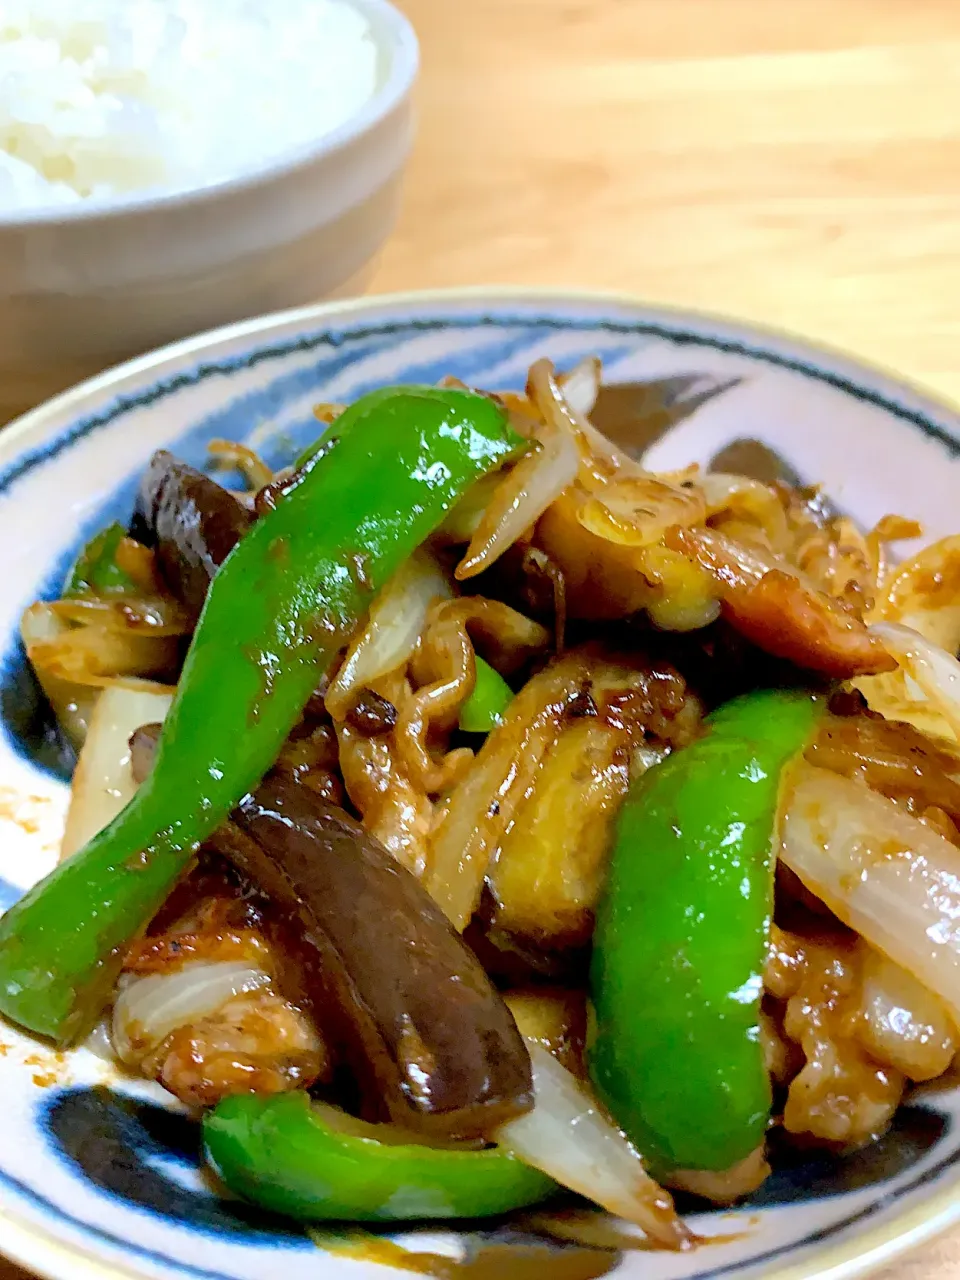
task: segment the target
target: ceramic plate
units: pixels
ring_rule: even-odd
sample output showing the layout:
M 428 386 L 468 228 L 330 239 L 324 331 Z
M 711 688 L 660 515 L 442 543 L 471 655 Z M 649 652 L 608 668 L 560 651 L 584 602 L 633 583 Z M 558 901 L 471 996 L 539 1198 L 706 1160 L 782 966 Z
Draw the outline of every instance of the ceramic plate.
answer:
M 67 790 L 16 639 L 23 606 L 56 592 L 81 541 L 110 518 L 127 518 L 138 476 L 151 453 L 162 445 L 200 466 L 213 436 L 245 441 L 279 464 L 316 429 L 310 409 L 315 400 L 348 400 L 384 382 L 431 382 L 448 373 L 483 387 L 521 387 L 530 361 L 545 354 L 564 367 L 589 352 L 601 356 L 611 381 L 706 375 L 735 384 L 685 415 L 650 448 L 649 462 L 660 469 L 707 458 L 736 437 L 757 436 L 781 451 L 802 478 L 823 482 L 838 504 L 867 525 L 891 510 L 921 520 L 932 537 L 955 531 L 960 487 L 960 417 L 878 372 L 789 339 L 700 316 L 655 312 L 624 299 L 474 293 L 366 300 L 267 318 L 188 342 L 122 367 L 55 400 L 0 434 L 0 543 L 5 547 L 0 592 L 3 734 L 0 743 L 0 907 L 7 906 L 54 863 Z M 12 1257 L 57 1280 L 129 1276 L 188 1280 L 374 1280 L 389 1273 L 370 1261 L 345 1260 L 300 1231 L 215 1196 L 198 1174 L 197 1128 L 158 1087 L 130 1085 L 87 1050 L 60 1057 L 2 1026 L 0 1033 L 0 1246 Z M 661 1280 L 854 1275 L 960 1217 L 960 1097 L 941 1093 L 913 1097 L 881 1143 L 844 1161 L 812 1156 L 779 1168 L 753 1202 L 736 1211 L 698 1214 L 694 1229 L 717 1240 L 684 1257 L 639 1252 L 608 1260 L 619 1276 Z M 433 1235 L 417 1249 L 475 1250 L 494 1228 L 462 1237 Z M 559 1255 L 543 1266 L 543 1275 L 577 1275 Z

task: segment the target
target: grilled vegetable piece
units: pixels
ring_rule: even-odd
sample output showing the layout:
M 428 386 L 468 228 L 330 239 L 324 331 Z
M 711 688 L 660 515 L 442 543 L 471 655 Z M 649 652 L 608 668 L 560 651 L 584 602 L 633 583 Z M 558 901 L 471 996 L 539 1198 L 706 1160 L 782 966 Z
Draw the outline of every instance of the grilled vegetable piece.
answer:
M 513 1018 L 477 960 L 418 881 L 349 816 L 290 779 L 274 773 L 236 809 L 231 822 L 216 834 L 217 847 L 279 908 L 285 927 L 295 932 L 302 989 L 298 998 L 351 1065 L 368 1118 L 386 1120 L 432 1136 L 481 1137 L 532 1105 L 530 1060 Z
M 158 567 L 168 588 L 195 618 L 199 617 L 210 583 L 220 566 L 249 527 L 254 517 L 233 495 L 201 472 L 162 450 L 154 454 L 141 483 L 131 527 L 131 534 L 144 544 L 156 548 Z
M 264 1208 L 301 1220 L 397 1221 L 480 1217 L 498 1214 L 543 1200 L 558 1188 L 552 1180 L 501 1148 L 474 1150 L 420 1145 L 389 1126 L 365 1124 L 300 1092 L 275 1097 L 237 1096 L 225 1100 L 203 1118 L 204 1149 L 208 1160 L 230 1189 Z

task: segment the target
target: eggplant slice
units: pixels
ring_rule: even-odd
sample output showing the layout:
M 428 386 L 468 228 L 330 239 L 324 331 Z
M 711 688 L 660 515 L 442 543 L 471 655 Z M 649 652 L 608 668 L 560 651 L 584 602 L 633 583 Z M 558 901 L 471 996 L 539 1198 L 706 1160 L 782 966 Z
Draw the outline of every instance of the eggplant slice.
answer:
M 295 934 L 299 952 L 297 970 L 305 980 L 297 998 L 314 1014 L 317 1025 L 340 1046 L 352 1068 L 369 1118 L 389 1121 L 436 1138 L 483 1138 L 509 1119 L 531 1108 L 533 1101 L 530 1059 L 512 1016 L 480 964 L 420 883 L 352 818 L 286 777 L 272 776 L 234 812 L 231 822 L 217 833 L 214 844 L 278 907 L 285 932 Z
M 530 1059 L 514 1019 L 481 964 L 419 882 L 346 812 L 328 803 L 289 776 L 273 772 L 236 810 L 210 841 L 270 903 L 263 923 L 275 951 L 289 961 L 279 979 L 284 996 L 308 1012 L 338 1060 L 348 1068 L 363 1118 L 394 1123 L 433 1140 L 486 1137 L 501 1124 L 533 1107 Z M 132 766 L 139 781 L 149 772 L 160 726 L 143 726 L 131 739 Z
M 154 454 L 141 482 L 130 530 L 131 536 L 156 550 L 158 568 L 168 588 L 196 619 L 202 610 L 210 582 L 220 566 L 255 518 L 231 493 L 199 471 L 161 450 Z

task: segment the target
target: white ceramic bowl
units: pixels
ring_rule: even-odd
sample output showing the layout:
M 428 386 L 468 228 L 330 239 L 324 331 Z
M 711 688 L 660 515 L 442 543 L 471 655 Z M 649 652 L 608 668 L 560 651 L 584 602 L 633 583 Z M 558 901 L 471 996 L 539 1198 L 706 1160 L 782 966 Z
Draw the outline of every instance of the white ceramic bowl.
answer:
M 317 400 L 350 400 L 380 383 L 433 382 L 446 373 L 483 387 L 522 388 L 530 362 L 544 354 L 566 368 L 585 354 L 598 354 L 612 383 L 706 375 L 729 386 L 660 436 L 646 455 L 652 468 L 668 470 L 709 458 L 737 437 L 757 437 L 778 450 L 802 478 L 822 480 L 833 499 L 865 526 L 892 510 L 924 521 L 929 538 L 957 531 L 960 415 L 883 374 L 802 342 L 709 317 L 653 310 L 629 299 L 476 291 L 362 300 L 268 317 L 191 340 L 128 364 L 58 398 L 0 434 L 0 541 L 5 551 L 0 587 L 0 911 L 54 865 L 66 794 L 17 640 L 20 611 L 36 598 L 56 596 L 79 545 L 110 520 L 128 518 L 142 469 L 155 449 L 166 447 L 199 466 L 214 436 L 244 441 L 279 467 L 317 433 L 311 407 Z M 218 1198 L 200 1175 L 197 1125 L 169 1109 L 174 1101 L 159 1086 L 124 1078 L 85 1048 L 58 1056 L 0 1022 L 0 1250 L 53 1280 L 402 1280 L 403 1272 L 337 1255 L 337 1243 Z M 754 1199 L 734 1211 L 695 1211 L 690 1225 L 710 1242 L 682 1256 L 648 1250 L 600 1260 L 620 1280 L 851 1280 L 960 1219 L 960 1089 L 910 1096 L 882 1141 L 840 1160 L 803 1152 L 781 1163 Z M 415 1250 L 473 1251 L 511 1239 L 502 1223 L 468 1224 L 465 1233 L 395 1233 Z M 558 1248 L 531 1277 L 587 1275 Z
M 280 154 L 238 177 L 192 192 L 118 199 L 109 203 L 0 217 L 0 423 L 67 386 L 121 360 L 193 332 L 268 311 L 358 291 L 394 220 L 400 179 L 412 136 L 411 93 L 418 66 L 417 40 L 409 23 L 387 0 L 353 0 L 370 19 L 381 54 L 380 82 L 376 93 L 358 115 L 311 146 Z

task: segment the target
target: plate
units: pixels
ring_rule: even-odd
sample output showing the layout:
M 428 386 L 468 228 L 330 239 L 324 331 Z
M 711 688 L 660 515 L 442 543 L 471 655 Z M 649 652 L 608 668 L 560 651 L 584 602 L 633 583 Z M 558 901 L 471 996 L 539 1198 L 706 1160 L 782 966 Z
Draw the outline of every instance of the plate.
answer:
M 792 339 L 702 316 L 656 311 L 626 299 L 486 291 L 372 299 L 285 313 L 215 332 L 129 363 L 50 402 L 0 434 L 0 542 L 6 548 L 0 588 L 0 908 L 7 906 L 54 863 L 67 791 L 17 639 L 18 617 L 28 602 L 55 594 L 80 543 L 109 519 L 127 517 L 139 475 L 152 452 L 162 445 L 201 465 L 208 440 L 221 436 L 248 443 L 278 465 L 315 432 L 313 402 L 348 400 L 384 382 L 434 382 L 446 373 L 483 387 L 521 387 L 530 361 L 543 354 L 565 367 L 590 352 L 602 357 L 608 381 L 666 381 L 700 374 L 731 385 L 690 412 L 672 412 L 673 425 L 649 447 L 649 465 L 660 469 L 708 459 L 734 438 L 757 437 L 776 448 L 802 478 L 823 482 L 836 503 L 867 525 L 890 511 L 921 520 L 932 538 L 955 531 L 960 475 L 960 415 L 883 374 Z M 57 1280 L 129 1277 L 180 1280 L 380 1280 L 390 1272 L 371 1260 L 345 1259 L 337 1246 L 217 1196 L 199 1174 L 197 1128 L 158 1087 L 125 1079 L 87 1049 L 59 1056 L 3 1025 L 0 1029 L 0 1096 L 4 1101 L 0 1163 L 0 1248 L 25 1265 Z M 960 1219 L 960 1094 L 915 1094 L 881 1143 L 845 1160 L 811 1157 L 780 1167 L 752 1202 L 737 1210 L 696 1214 L 693 1228 L 712 1240 L 685 1257 L 637 1251 L 607 1261 L 624 1280 L 702 1280 L 857 1276 Z M 475 1251 L 503 1239 L 494 1226 L 467 1233 L 401 1237 L 419 1251 Z M 573 1260 L 558 1255 L 543 1266 L 558 1277 Z

